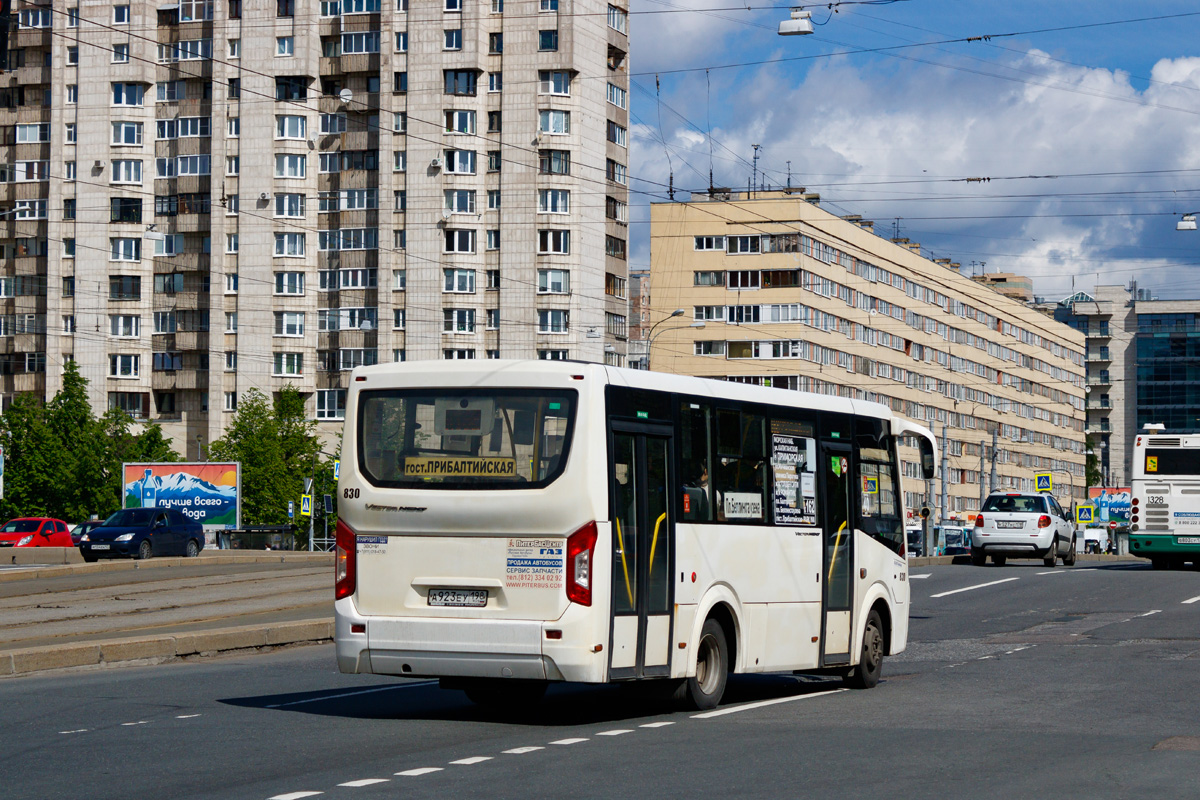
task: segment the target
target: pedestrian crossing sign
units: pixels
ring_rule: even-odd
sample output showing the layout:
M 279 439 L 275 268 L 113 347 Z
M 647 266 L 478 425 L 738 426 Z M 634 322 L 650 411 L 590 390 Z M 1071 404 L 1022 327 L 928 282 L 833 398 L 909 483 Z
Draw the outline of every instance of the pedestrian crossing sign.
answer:
M 1052 473 L 1041 473 L 1035 475 L 1036 490 L 1040 492 L 1045 491 L 1047 492 L 1052 491 Z
M 1076 507 L 1076 524 L 1090 524 L 1094 522 L 1094 506 L 1090 505 L 1080 505 Z
M 302 495 L 301 500 L 301 507 L 300 512 L 303 517 L 312 517 L 312 495 Z

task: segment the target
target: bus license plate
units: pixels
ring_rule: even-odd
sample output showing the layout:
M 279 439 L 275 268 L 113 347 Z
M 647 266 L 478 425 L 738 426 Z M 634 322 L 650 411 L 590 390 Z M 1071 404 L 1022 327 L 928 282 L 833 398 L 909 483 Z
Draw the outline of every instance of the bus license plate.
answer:
M 428 605 L 433 606 L 480 607 L 485 607 L 487 603 L 488 592 L 483 590 L 430 589 L 428 596 Z
M 997 527 L 1003 529 L 1018 529 L 1024 527 L 1024 521 L 997 521 Z
M 110 544 L 93 544 L 90 549 L 97 550 L 110 550 Z
M 1189 536 L 1187 537 L 1177 537 L 1176 540 L 1178 544 L 1200 544 L 1200 537 L 1193 537 Z

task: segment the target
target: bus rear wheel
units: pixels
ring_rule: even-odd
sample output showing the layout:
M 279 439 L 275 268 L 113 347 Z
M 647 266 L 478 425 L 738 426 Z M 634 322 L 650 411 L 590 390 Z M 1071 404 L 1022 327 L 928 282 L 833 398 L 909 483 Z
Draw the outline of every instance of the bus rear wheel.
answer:
M 728 648 L 724 629 L 717 620 L 710 618 L 703 625 L 697 645 L 697 662 L 695 675 L 684 680 L 676 690 L 676 699 L 688 707 L 699 710 L 714 709 L 719 703 L 725 690 L 729 668 Z
M 866 622 L 858 664 L 851 669 L 846 678 L 847 685 L 856 689 L 869 689 L 877 685 L 881 676 L 884 657 L 884 638 L 881 618 L 877 610 L 871 609 Z

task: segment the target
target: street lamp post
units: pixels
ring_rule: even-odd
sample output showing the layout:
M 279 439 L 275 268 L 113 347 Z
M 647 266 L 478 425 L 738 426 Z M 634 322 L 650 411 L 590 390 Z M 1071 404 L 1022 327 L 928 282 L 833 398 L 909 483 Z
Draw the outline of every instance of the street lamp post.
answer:
M 685 315 L 684 309 L 677 309 L 663 319 L 651 326 L 650 330 L 646 338 L 647 343 L 646 360 L 646 369 L 650 370 L 651 355 L 653 344 L 656 338 L 663 333 L 670 330 L 677 330 L 685 327 L 698 328 L 704 328 L 706 324 L 702 321 L 694 322 L 686 326 L 680 326 L 658 330 L 659 326 L 671 319 Z

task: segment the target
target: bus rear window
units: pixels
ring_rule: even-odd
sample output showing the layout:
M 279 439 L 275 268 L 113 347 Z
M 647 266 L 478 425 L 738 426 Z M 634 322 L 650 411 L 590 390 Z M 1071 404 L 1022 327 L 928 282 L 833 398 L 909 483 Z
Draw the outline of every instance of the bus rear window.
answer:
M 1195 476 L 1200 474 L 1200 462 L 1194 449 L 1182 448 L 1175 449 L 1155 448 L 1149 448 L 1145 450 L 1144 463 L 1144 471 L 1147 478 L 1152 478 L 1160 476 Z
M 577 393 L 569 391 L 507 390 L 387 390 L 365 391 L 359 395 L 358 432 L 359 469 L 372 485 L 400 488 L 489 489 L 512 488 L 538 488 L 549 484 L 560 474 L 565 464 L 574 420 Z

